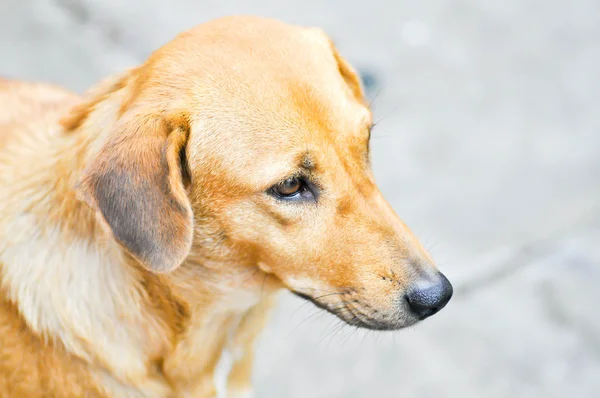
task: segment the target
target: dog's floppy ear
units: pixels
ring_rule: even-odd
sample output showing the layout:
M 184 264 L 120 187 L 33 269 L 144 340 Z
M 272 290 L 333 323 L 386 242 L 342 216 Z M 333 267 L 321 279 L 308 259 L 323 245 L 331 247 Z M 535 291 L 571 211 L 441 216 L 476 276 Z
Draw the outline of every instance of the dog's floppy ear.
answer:
M 156 272 L 168 272 L 178 267 L 187 256 L 191 247 L 193 231 L 193 215 L 184 184 L 189 179 L 185 151 L 188 135 L 187 125 L 169 123 L 160 116 L 132 114 L 126 114 L 115 123 L 115 127 L 107 141 L 85 171 L 77 187 L 79 197 L 99 213 L 110 229 L 117 242 L 147 269 Z
M 332 42 L 330 42 L 331 48 L 335 59 L 337 63 L 340 74 L 348 86 L 352 93 L 356 99 L 362 102 L 364 101 L 364 94 L 363 89 L 361 85 L 360 79 L 357 73 L 351 65 L 341 56 L 336 48 Z
M 353 96 L 360 102 L 364 102 L 364 93 L 359 76 L 352 66 L 341 56 L 332 39 L 320 28 L 310 27 L 306 29 L 313 37 L 317 37 L 320 43 L 328 46 L 337 64 L 338 70 Z

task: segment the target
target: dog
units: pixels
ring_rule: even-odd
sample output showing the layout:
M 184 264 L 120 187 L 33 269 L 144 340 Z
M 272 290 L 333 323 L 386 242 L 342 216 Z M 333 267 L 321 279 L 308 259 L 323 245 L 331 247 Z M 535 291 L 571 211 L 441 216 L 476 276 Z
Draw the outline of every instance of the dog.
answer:
M 181 34 L 156 52 L 142 65 L 102 81 L 81 97 L 53 85 L 4 80 L 0 84 L 0 397 L 215 397 L 217 393 L 232 397 L 250 396 L 253 342 L 263 327 L 277 292 L 286 289 L 355 326 L 379 330 L 394 330 L 409 326 L 437 312 L 450 300 L 453 288 L 418 241 L 383 198 L 371 173 L 369 144 L 372 116 L 355 70 L 342 58 L 324 31 L 258 17 L 240 16 L 216 19 Z M 225 392 L 215 389 L 216 369 L 224 351 L 230 355 Z

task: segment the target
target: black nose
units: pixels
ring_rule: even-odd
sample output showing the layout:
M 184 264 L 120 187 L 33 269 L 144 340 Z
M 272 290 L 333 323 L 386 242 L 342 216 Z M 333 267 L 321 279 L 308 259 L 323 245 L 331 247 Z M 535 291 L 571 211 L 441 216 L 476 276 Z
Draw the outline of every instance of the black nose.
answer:
M 426 279 L 422 279 L 416 282 L 410 287 L 405 296 L 406 300 L 409 304 L 410 310 L 422 320 L 436 313 L 440 310 L 448 303 L 452 296 L 453 292 L 453 287 L 446 277 L 441 272 L 436 275 Z

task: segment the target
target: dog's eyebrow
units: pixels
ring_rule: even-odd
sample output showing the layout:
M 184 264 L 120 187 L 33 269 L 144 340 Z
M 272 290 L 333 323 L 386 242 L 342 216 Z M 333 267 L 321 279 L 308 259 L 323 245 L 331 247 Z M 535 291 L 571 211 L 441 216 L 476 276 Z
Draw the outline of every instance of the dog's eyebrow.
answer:
M 301 167 L 310 171 L 314 170 L 315 167 L 315 163 L 311 154 L 307 152 L 302 155 L 301 166 Z
M 301 177 L 302 176 L 309 177 L 317 168 L 317 164 L 314 157 L 306 150 L 295 154 L 286 160 L 276 163 L 272 163 L 265 176 L 260 179 L 265 181 L 269 180 L 270 182 L 268 186 L 262 187 L 266 189 L 272 186 L 273 184 L 278 183 L 291 176 Z

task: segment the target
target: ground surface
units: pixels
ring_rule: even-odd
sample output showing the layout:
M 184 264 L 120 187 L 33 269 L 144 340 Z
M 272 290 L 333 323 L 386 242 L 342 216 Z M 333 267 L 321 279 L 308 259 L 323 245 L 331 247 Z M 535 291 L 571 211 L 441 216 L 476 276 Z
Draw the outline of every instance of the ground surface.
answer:
M 344 55 L 363 72 L 371 96 L 380 91 L 374 103 L 376 118 L 382 119 L 373 133 L 374 166 L 382 189 L 397 211 L 431 249 L 435 258 L 456 286 L 456 296 L 446 310 L 416 328 L 396 334 L 377 335 L 336 328 L 336 321 L 326 314 L 302 321 L 315 311 L 297 299 L 285 296 L 260 345 L 255 378 L 258 397 L 354 397 L 465 398 L 600 397 L 600 148 L 600 3 L 596 0 L 508 0 L 489 2 L 470 0 L 416 2 L 401 0 L 283 2 L 263 0 L 246 1 L 152 0 L 4 0 L 0 2 L 0 74 L 11 77 L 53 81 L 80 92 L 105 75 L 142 61 L 150 52 L 178 32 L 197 23 L 225 14 L 248 13 L 278 17 L 289 22 L 322 26 L 333 37 Z

